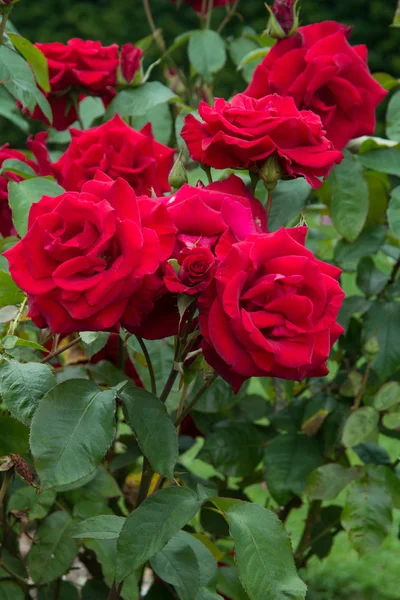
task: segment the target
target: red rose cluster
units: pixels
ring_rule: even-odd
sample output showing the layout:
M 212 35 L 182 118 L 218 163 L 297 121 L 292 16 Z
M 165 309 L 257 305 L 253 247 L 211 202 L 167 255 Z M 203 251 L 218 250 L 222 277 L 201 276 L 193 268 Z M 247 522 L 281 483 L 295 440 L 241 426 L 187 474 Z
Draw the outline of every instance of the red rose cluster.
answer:
M 174 151 L 154 139 L 150 124 L 137 132 L 118 116 L 104 124 L 85 131 L 71 130 L 72 142 L 57 162 L 51 165 L 45 145 L 45 133 L 28 142 L 36 160 L 27 162 L 38 174 L 53 175 L 66 191 L 56 198 L 44 197 L 31 208 L 26 236 L 6 253 L 13 278 L 28 296 L 30 318 L 40 327 L 48 327 L 60 334 L 89 330 L 118 331 L 120 327 L 150 340 L 176 334 L 179 326 L 178 296 L 184 294 L 197 301 L 196 328 L 206 361 L 237 390 L 249 376 L 271 376 L 298 380 L 325 375 L 329 352 L 342 331 L 336 320 L 344 295 L 338 282 L 340 270 L 315 258 L 305 246 L 306 227 L 268 232 L 266 210 L 237 175 L 208 185 L 185 185 L 171 194 L 168 178 L 172 168 Z M 347 40 L 349 28 L 329 22 L 298 29 L 295 34 L 278 42 L 257 69 L 248 90 L 229 101 L 217 99 L 212 107 L 202 101 L 199 108 L 200 120 L 188 114 L 182 132 L 192 158 L 208 168 L 248 170 L 253 181 L 262 178 L 270 194 L 278 179 L 303 177 L 316 188 L 342 158 L 341 150 L 351 137 L 374 131 L 374 109 L 386 94 L 367 71 L 365 47 L 351 47 Z M 105 48 L 98 43 L 73 40 L 66 46 L 60 44 L 40 45 L 49 60 L 51 80 L 50 101 L 68 103 L 69 92 L 110 97 L 116 85 L 117 67 L 129 83 L 140 66 L 141 52 L 128 45 L 119 56 L 117 46 Z M 3 213 L 1 234 L 10 235 L 11 221 L 5 201 L 7 180 L 19 177 L 4 172 L 0 178 L 0 209 Z M 23 154 L 1 148 L 0 165 L 7 157 L 27 161 Z
M 100 42 L 75 38 L 68 41 L 66 45 L 59 42 L 47 43 L 37 43 L 36 47 L 43 53 L 47 60 L 49 70 L 50 92 L 45 94 L 51 106 L 53 115 L 53 126 L 58 130 L 65 130 L 78 119 L 77 108 L 77 103 L 87 95 L 97 96 L 101 98 L 106 107 L 114 96 L 117 83 L 117 71 L 119 66 L 126 81 L 130 83 L 139 69 L 143 51 L 129 43 L 124 45 L 119 56 L 118 45 L 102 46 Z M 38 105 L 32 114 L 28 113 L 30 117 L 48 123 Z

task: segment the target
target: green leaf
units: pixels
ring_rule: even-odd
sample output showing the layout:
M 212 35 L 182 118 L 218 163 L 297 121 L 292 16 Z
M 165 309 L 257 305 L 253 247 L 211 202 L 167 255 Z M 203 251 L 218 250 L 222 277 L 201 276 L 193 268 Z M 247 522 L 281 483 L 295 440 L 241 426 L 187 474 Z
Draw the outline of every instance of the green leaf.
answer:
M 375 396 L 374 401 L 374 405 L 377 410 L 380 411 L 386 410 L 396 405 L 400 405 L 400 383 L 392 381 L 385 384 L 380 388 Z
M 118 538 L 120 534 L 125 521 L 125 518 L 112 515 L 103 515 L 89 518 L 81 522 L 71 530 L 70 537 L 82 539 L 86 538 L 101 539 L 114 539 Z
M 19 51 L 29 64 L 36 78 L 38 85 L 46 92 L 50 92 L 49 73 L 47 59 L 41 51 L 28 40 L 17 34 L 13 33 L 9 33 L 8 35 L 12 42 L 15 48 Z
M 396 409 L 395 411 L 391 411 L 383 416 L 383 420 L 382 421 L 385 428 L 392 430 L 400 430 L 400 410 Z
M 355 549 L 361 554 L 366 554 L 376 548 L 382 543 L 389 533 L 391 529 L 392 519 L 392 508 L 390 496 L 382 484 L 368 475 L 359 480 L 352 483 L 349 488 L 341 519 L 342 525 L 349 534 L 350 541 Z
M 105 110 L 104 105 L 102 99 L 98 97 L 86 96 L 79 104 L 79 112 L 81 121 L 83 125 L 83 129 L 87 129 L 93 126 L 95 120 L 100 117 L 104 116 Z
M 389 226 L 391 230 L 396 237 L 400 238 L 400 186 L 395 187 L 391 193 L 391 197 L 387 214 L 388 218 Z
M 8 415 L 2 415 L 0 419 L 0 456 L 4 456 L 11 453 L 24 454 L 29 451 L 29 429 L 21 423 Z
M 400 176 L 400 157 L 399 150 L 392 148 L 382 148 L 384 149 L 371 150 L 357 156 L 357 160 L 366 167 L 382 173 L 386 173 L 391 175 Z
M 239 577 L 239 573 L 237 568 L 231 567 L 221 567 L 218 574 L 217 587 L 218 592 L 222 593 L 223 595 L 232 600 L 249 600 L 249 597 L 246 593 L 242 585 Z
M 0 393 L 8 409 L 14 417 L 26 425 L 30 425 L 34 413 L 39 401 L 50 389 L 56 385 L 56 380 L 50 369 L 45 365 L 38 363 L 29 363 L 23 364 L 14 360 L 10 360 L 0 363 Z
M 145 390 L 129 384 L 118 395 L 124 403 L 127 420 L 136 435 L 140 448 L 151 464 L 155 471 L 169 478 L 173 477 L 175 465 L 178 458 L 178 439 L 175 427 L 164 405 L 156 396 Z
M 246 389 L 242 389 L 238 394 L 234 394 L 230 386 L 225 381 L 220 378 L 218 378 L 208 390 L 204 393 L 196 404 L 195 409 L 197 412 L 208 413 L 222 413 L 229 410 L 234 406 L 238 404 L 240 400 L 246 398 Z M 204 384 L 203 378 L 199 376 L 199 386 Z
M 68 531 L 71 526 L 72 519 L 68 513 L 64 511 L 58 511 L 53 513 L 45 519 L 37 531 L 35 537 L 35 542 L 28 556 L 28 562 L 29 572 L 35 584 L 42 584 L 50 582 L 64 574 L 69 568 L 78 551 L 76 544 L 73 540 L 68 539 Z
M 357 239 L 352 244 L 343 239 L 336 244 L 334 255 L 335 263 L 343 269 L 347 271 L 355 271 L 360 259 L 365 256 L 375 256 L 385 241 L 386 231 L 386 227 L 382 225 L 378 225 L 364 230 Z
M 365 341 L 374 336 L 376 336 L 378 340 L 380 350 L 372 362 L 372 369 L 378 376 L 381 381 L 385 381 L 398 369 L 400 362 L 400 346 L 398 342 L 400 338 L 400 303 L 396 302 L 385 302 L 377 299 L 365 315 L 364 320 L 365 327 L 363 332 Z
M 201 502 L 193 491 L 187 488 L 171 487 L 152 494 L 135 510 L 127 518 L 117 543 L 117 575 L 118 581 L 122 581 L 136 569 L 162 549 L 172 537 L 186 525 L 196 514 L 201 506 Z
M 115 394 L 113 390 L 102 391 L 93 383 L 82 379 L 64 381 L 49 391 L 39 404 L 32 421 L 30 444 L 36 467 L 41 480 L 42 490 L 75 482 L 93 472 L 100 463 L 115 437 Z
M 106 111 L 105 118 L 107 120 L 118 114 L 123 117 L 144 115 L 157 106 L 161 104 L 179 99 L 179 97 L 168 88 L 159 82 L 149 82 L 137 88 L 128 90 L 123 90 L 115 97 Z
M 388 276 L 375 266 L 375 263 L 371 257 L 364 257 L 359 262 L 357 270 L 357 285 L 367 298 L 378 295 L 380 293 L 388 282 Z
M 117 540 L 113 539 L 114 540 L 92 540 L 84 542 L 86 547 L 96 553 L 96 556 L 102 567 L 104 578 L 108 586 L 111 587 L 115 577 L 115 568 L 117 552 Z M 121 594 L 121 598 L 125 600 L 139 600 L 139 591 L 135 573 L 132 573 L 124 582 Z M 98 600 L 97 595 L 94 600 Z
M 24 298 L 24 294 L 18 287 L 14 282 L 10 274 L 4 271 L 0 270 L 0 307 L 15 305 L 22 303 Z
M 134 129 L 140 130 L 149 122 L 151 123 L 153 134 L 156 140 L 163 144 L 168 145 L 170 141 L 173 125 L 173 121 L 170 106 L 168 102 L 160 104 L 149 110 L 146 114 L 138 116 L 131 117 L 131 124 Z
M 14 159 L 6 159 L 2 164 L 0 172 L 3 176 L 9 172 L 14 173 L 24 178 L 24 179 L 37 176 L 37 173 L 26 163 L 22 161 Z
M 249 423 L 243 423 L 228 421 L 216 425 L 213 432 L 206 439 L 205 443 L 198 456 L 198 458 L 213 465 L 217 470 L 226 475 L 237 477 L 249 475 L 257 466 L 262 459 L 264 437 L 257 428 L 257 427 Z
M 85 350 L 87 354 L 89 359 L 90 359 L 101 350 L 102 350 L 109 340 L 110 334 L 106 332 L 82 332 L 78 335 L 80 335 Z
M 235 543 L 235 560 L 239 570 L 240 578 L 251 600 L 286 600 L 290 598 L 294 600 L 304 600 L 307 588 L 297 575 L 292 553 L 291 542 L 281 522 L 274 513 L 260 506 L 243 502 L 230 508 L 227 514 L 229 522 L 231 535 Z
M 14 225 L 21 238 L 26 234 L 29 212 L 33 203 L 37 202 L 44 196 L 56 197 L 64 193 L 65 190 L 55 182 L 43 177 L 38 177 L 32 179 L 26 180 L 19 183 L 15 182 L 10 182 L 8 186 L 9 198 L 9 203 L 12 210 L 13 220 Z
M 170 540 L 166 546 L 151 559 L 151 566 L 158 576 L 164 581 L 179 588 L 182 596 L 183 600 L 189 600 L 193 599 L 202 587 L 207 585 L 217 574 L 217 563 L 207 548 L 198 540 L 185 531 L 180 531 Z
M 203 76 L 206 81 L 212 81 L 213 75 L 223 68 L 227 59 L 225 43 L 221 36 L 216 32 L 210 29 L 204 29 L 192 32 L 189 42 L 188 49 L 188 54 L 189 60 L 192 66 L 199 75 Z
M 7 505 L 8 512 L 15 510 L 23 511 L 28 513 L 29 520 L 42 519 L 47 515 L 54 503 L 56 498 L 56 493 L 52 490 L 48 490 L 38 495 L 36 488 L 30 487 L 22 487 L 15 491 L 11 496 Z
M 384 72 L 378 72 L 373 74 L 374 79 L 379 82 L 381 86 L 388 91 L 398 86 L 400 81 L 391 75 Z
M 207 588 L 201 588 L 195 598 L 195 600 L 221 600 L 221 596 L 215 592 L 214 592 Z
M 294 180 L 284 181 L 279 181 L 277 186 L 272 195 L 273 199 L 271 213 L 268 222 L 268 230 L 275 231 L 281 227 L 287 225 L 289 221 L 295 218 L 305 206 L 311 191 L 311 187 L 304 178 L 299 178 Z
M 22 588 L 15 583 L 10 581 L 0 581 L 0 600 L 24 600 L 25 596 L 24 592 L 23 592 Z
M 367 440 L 371 434 L 377 430 L 379 419 L 379 414 L 373 407 L 367 406 L 358 409 L 351 413 L 345 424 L 343 435 L 343 443 L 346 447 L 350 448 L 359 444 Z
M 389 102 L 386 117 L 386 133 L 388 138 L 396 141 L 400 141 L 400 93 L 396 91 L 392 96 Z
M 3 324 L 8 323 L 15 319 L 17 316 L 19 311 L 18 307 L 14 306 L 4 306 L 6 307 L 0 308 L 0 324 Z
M 368 186 L 363 177 L 363 169 L 357 162 L 353 155 L 346 151 L 344 159 L 340 165 L 336 165 L 329 177 L 332 193 L 332 197 L 330 210 L 330 214 L 335 227 L 340 234 L 349 241 L 354 241 L 360 234 L 367 218 L 369 202 L 368 197 Z
M 308 478 L 308 484 L 305 493 L 311 500 L 323 500 L 330 501 L 335 499 L 338 495 L 348 484 L 359 476 L 359 472 L 354 468 L 346 468 L 337 463 L 323 465 L 310 474 Z
M 299 435 L 295 433 L 290 433 L 285 435 L 280 435 L 274 438 L 268 445 L 265 452 L 264 461 L 264 469 L 269 491 L 276 501 L 281 504 L 285 504 L 292 498 L 294 494 L 301 495 L 307 484 L 307 476 L 322 464 L 322 458 L 318 444 L 315 440 L 304 435 Z

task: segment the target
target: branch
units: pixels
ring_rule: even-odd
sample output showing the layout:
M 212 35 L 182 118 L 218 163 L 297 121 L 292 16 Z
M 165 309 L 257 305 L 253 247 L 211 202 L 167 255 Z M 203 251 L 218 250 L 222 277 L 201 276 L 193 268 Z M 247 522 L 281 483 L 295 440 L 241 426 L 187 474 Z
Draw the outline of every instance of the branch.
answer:
M 81 337 L 79 336 L 73 340 L 64 346 L 63 346 L 55 351 L 48 354 L 45 358 L 40 361 L 42 363 L 46 363 L 53 359 L 55 357 L 61 354 L 65 351 L 69 349 L 77 344 L 81 341 Z

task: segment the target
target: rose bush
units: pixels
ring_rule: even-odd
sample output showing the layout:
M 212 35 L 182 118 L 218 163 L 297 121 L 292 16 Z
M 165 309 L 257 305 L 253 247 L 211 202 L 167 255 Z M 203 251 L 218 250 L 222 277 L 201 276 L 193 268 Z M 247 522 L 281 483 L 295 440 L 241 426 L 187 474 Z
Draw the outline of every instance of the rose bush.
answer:
M 375 128 L 375 110 L 385 97 L 387 93 L 382 87 L 370 74 L 367 63 L 367 48 L 363 45 L 352 47 L 348 41 L 352 28 L 331 21 L 302 27 L 292 36 L 279 42 L 275 45 L 255 71 L 252 80 L 245 93 L 253 98 L 260 98 L 274 93 L 284 96 L 291 96 L 299 109 L 308 109 L 320 116 L 328 138 L 338 149 L 342 149 L 350 139 L 364 135 L 373 135 Z

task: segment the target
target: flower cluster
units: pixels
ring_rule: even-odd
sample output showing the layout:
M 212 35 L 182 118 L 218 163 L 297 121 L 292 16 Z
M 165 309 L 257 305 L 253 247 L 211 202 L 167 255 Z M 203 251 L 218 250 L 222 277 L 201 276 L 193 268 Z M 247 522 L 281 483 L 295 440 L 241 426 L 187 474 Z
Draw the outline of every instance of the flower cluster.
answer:
M 306 247 L 306 226 L 269 232 L 268 223 L 271 193 L 279 179 L 305 178 L 315 189 L 343 157 L 341 150 L 352 136 L 373 132 L 375 107 L 386 94 L 367 71 L 365 47 L 351 47 L 347 40 L 349 29 L 334 22 L 304 27 L 286 39 L 279 40 L 256 71 L 247 92 L 234 96 L 230 102 L 220 98 L 211 106 L 203 101 L 199 107 L 200 120 L 191 114 L 186 116 L 182 134 L 192 159 L 201 163 L 205 169 L 239 169 L 253 181 L 262 180 L 269 191 L 267 210 L 237 174 L 210 184 L 184 185 L 172 194 L 169 181 L 175 151 L 156 141 L 149 124 L 137 132 L 118 116 L 101 125 L 87 130 L 71 130 L 72 142 L 56 163 L 50 163 L 43 134 L 28 143 L 36 158 L 28 162 L 23 154 L 1 148 L 0 163 L 9 157 L 25 161 L 39 174 L 53 176 L 66 191 L 58 197 L 44 197 L 31 208 L 26 236 L 6 252 L 12 277 L 28 296 L 30 318 L 40 327 L 47 327 L 61 335 L 84 330 L 118 332 L 121 326 L 149 340 L 177 334 L 180 321 L 178 297 L 185 295 L 188 304 L 195 302 L 193 327 L 206 360 L 237 391 L 246 379 L 253 376 L 273 376 L 294 380 L 327 374 L 326 363 L 332 346 L 343 331 L 336 319 L 344 296 L 339 284 L 340 269 L 316 259 Z M 59 43 L 38 45 L 48 58 L 51 84 L 50 101 L 55 112 L 59 103 L 65 123 L 76 119 L 75 105 L 70 103 L 71 94 L 100 96 L 106 103 L 114 95 L 118 69 L 129 83 L 140 66 L 142 52 L 128 44 L 119 55 L 117 46 L 103 47 L 98 43 L 72 40 L 65 46 Z M 8 236 L 12 230 L 6 203 L 0 202 L 0 210 L 6 211 L 1 233 Z M 0 200 L 7 197 L 6 179 L 0 178 Z M 190 2 L 199 11 L 200 3 Z

